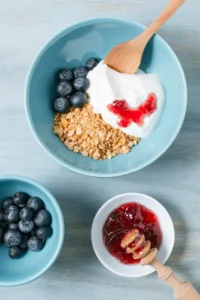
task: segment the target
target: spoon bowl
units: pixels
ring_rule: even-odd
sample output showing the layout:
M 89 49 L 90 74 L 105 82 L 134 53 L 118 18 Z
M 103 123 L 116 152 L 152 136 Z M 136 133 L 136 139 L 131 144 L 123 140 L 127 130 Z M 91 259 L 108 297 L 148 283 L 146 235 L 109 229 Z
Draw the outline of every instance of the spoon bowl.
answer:
M 111 68 L 121 73 L 126 73 L 131 74 L 135 73 L 138 69 L 141 63 L 143 51 L 141 52 L 140 48 L 136 46 L 134 48 L 134 44 L 129 41 L 130 42 L 125 42 L 117 45 L 109 52 L 104 60 L 104 63 L 108 65 Z
M 144 50 L 147 44 L 151 38 L 164 23 L 169 19 L 186 0 L 171 0 L 169 4 L 165 8 L 158 18 L 142 33 L 137 37 L 133 39 L 123 43 L 119 44 L 112 49 L 105 58 L 104 63 L 108 65 L 111 68 L 119 72 L 124 73 L 132 74 L 136 72 L 140 66 Z

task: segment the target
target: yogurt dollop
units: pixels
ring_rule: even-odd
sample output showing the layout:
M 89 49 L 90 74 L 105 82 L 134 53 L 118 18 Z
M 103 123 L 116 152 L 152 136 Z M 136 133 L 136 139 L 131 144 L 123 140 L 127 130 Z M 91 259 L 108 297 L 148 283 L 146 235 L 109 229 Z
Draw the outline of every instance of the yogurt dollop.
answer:
M 87 77 L 90 83 L 90 85 L 87 91 L 89 96 L 89 102 L 93 107 L 95 113 L 100 113 L 104 121 L 113 127 L 121 129 L 126 134 L 141 138 L 147 137 L 155 128 L 161 116 L 165 100 L 164 90 L 156 74 L 147 74 L 140 70 L 135 74 L 128 74 L 120 73 L 110 68 L 101 61 L 93 70 L 88 73 Z M 119 117 L 111 112 L 108 108 L 108 106 L 117 100 L 125 100 L 130 108 L 134 109 L 141 105 L 147 99 L 150 94 L 156 94 L 157 106 L 155 111 L 149 116 L 145 116 L 142 126 L 132 122 L 128 127 L 120 127 L 118 121 L 119 121 Z

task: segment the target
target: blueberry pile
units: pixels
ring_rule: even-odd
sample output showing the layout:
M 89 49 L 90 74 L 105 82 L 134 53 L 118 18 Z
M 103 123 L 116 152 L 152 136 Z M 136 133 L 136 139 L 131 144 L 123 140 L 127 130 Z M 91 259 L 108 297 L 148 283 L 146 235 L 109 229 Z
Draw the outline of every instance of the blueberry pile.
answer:
M 44 207 L 43 201 L 37 197 L 31 197 L 24 192 L 18 192 L 12 197 L 6 197 L 2 202 L 2 208 L 0 208 L 0 243 L 4 244 L 9 250 L 9 256 L 12 258 L 19 258 L 25 250 L 40 251 L 43 247 L 47 238 L 48 238 L 52 235 L 51 220 L 51 215 Z
M 89 71 L 93 69 L 97 65 L 99 61 L 95 58 L 92 57 L 86 61 L 86 66 L 77 66 L 72 70 L 68 69 L 64 69 L 59 72 L 59 83 L 57 87 L 57 91 L 60 97 L 55 100 L 54 105 L 54 110 L 59 113 L 68 113 L 70 106 L 77 107 L 82 107 L 87 101 L 87 96 L 86 91 L 89 86 L 89 82 L 86 77 Z

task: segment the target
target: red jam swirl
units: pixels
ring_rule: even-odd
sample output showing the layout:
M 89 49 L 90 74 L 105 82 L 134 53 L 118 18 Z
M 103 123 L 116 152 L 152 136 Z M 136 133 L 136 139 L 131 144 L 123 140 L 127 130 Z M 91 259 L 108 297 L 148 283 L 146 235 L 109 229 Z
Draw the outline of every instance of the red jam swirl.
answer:
M 145 117 L 152 115 L 155 111 L 157 107 L 157 100 L 156 95 L 152 93 L 148 95 L 147 99 L 140 105 L 136 108 L 135 109 L 129 108 L 127 103 L 126 100 L 117 100 L 113 101 L 113 103 L 108 105 L 108 110 L 115 114 L 119 116 L 119 121 L 116 123 L 121 127 L 125 128 L 127 127 L 133 122 L 140 126 L 143 126 L 144 121 Z
M 140 234 L 144 234 L 145 240 L 149 240 L 151 243 L 151 248 L 155 248 L 159 249 L 162 241 L 162 234 L 158 219 L 156 215 L 146 207 L 141 205 L 137 203 L 126 203 L 112 211 L 105 222 L 103 229 L 103 237 L 104 243 L 109 253 L 122 263 L 127 264 L 134 264 L 139 263 L 140 260 L 134 260 L 131 253 L 130 254 L 126 253 L 126 250 L 121 247 L 121 241 L 125 234 L 132 229 L 139 229 Z

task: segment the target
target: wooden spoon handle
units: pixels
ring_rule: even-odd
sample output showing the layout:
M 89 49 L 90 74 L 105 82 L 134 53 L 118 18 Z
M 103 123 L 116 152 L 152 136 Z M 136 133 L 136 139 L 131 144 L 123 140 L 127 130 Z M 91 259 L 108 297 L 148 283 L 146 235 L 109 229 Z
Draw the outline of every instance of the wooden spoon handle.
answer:
M 145 43 L 144 42 L 144 47 L 149 40 L 158 30 L 175 12 L 186 0 L 171 0 L 170 2 L 165 8 L 162 12 L 150 26 L 137 38 L 141 38 Z
M 200 295 L 192 285 L 188 282 L 183 282 L 178 279 L 174 274 L 171 268 L 165 266 L 160 263 L 156 258 L 151 264 L 156 271 L 157 271 L 159 278 L 172 287 L 172 288 L 174 292 L 174 298 L 177 300 L 200 300 Z

